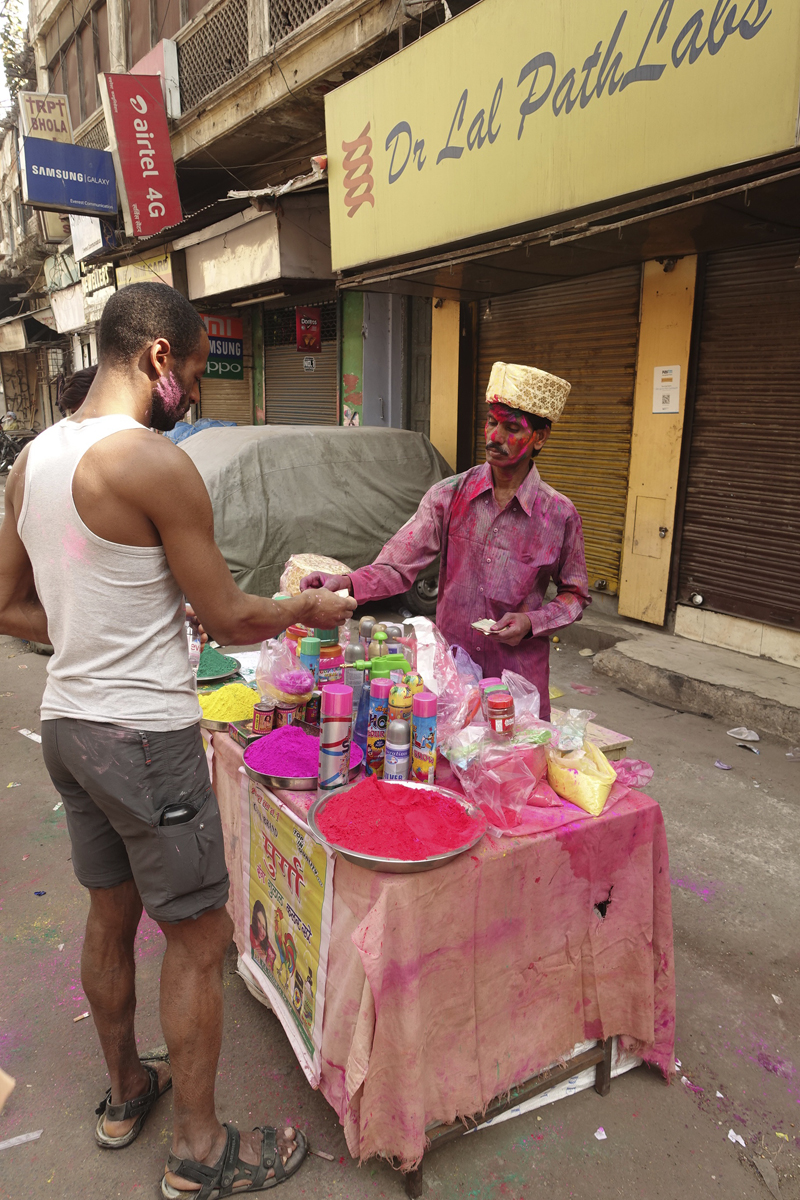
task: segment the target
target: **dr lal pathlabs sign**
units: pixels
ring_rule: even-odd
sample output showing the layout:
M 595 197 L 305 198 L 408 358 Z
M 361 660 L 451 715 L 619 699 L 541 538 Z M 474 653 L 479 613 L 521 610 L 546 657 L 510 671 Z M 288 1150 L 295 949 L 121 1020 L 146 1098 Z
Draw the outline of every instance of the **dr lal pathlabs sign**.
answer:
M 325 97 L 333 267 L 341 269 L 490 232 L 795 147 L 800 89 L 800 4 L 792 0 L 619 0 L 484 0 L 401 52 Z
M 182 216 L 160 76 L 101 74 L 99 78 L 104 110 L 121 193 L 126 232 L 131 236 L 148 237 L 182 221 Z
M 110 153 L 61 142 L 31 136 L 24 139 L 20 159 L 22 181 L 23 201 L 33 207 L 64 213 L 75 213 L 117 216 L 117 194 L 113 161 Z

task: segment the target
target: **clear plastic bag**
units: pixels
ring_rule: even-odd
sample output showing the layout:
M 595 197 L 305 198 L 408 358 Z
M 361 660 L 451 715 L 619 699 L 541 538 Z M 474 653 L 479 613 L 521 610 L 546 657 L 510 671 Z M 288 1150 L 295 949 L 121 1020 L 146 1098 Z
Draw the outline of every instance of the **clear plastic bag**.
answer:
M 540 695 L 538 689 L 528 680 L 516 673 L 506 669 L 502 673 L 502 682 L 506 685 L 514 700 L 515 731 L 538 727 L 539 721 L 540 705 Z
M 560 735 L 558 745 L 562 752 L 582 749 L 586 738 L 586 728 L 589 722 L 593 720 L 596 714 L 588 710 L 568 709 L 555 723 Z
M 638 789 L 647 785 L 653 779 L 654 771 L 650 764 L 642 760 L 623 759 L 613 762 L 613 768 L 616 773 L 617 782 L 625 787 Z
M 554 734 L 553 728 L 539 722 L 539 727 L 521 731 L 502 743 L 494 742 L 484 726 L 472 725 L 450 736 L 442 750 L 467 797 L 481 807 L 494 826 L 502 830 L 512 831 L 519 823 L 519 815 L 526 806 L 546 807 L 560 804 L 559 798 L 548 788 L 542 786 L 547 770 L 547 748 Z
M 269 640 L 262 643 L 258 665 L 256 669 L 256 679 L 261 696 L 265 698 L 269 696 L 284 704 L 304 703 L 309 699 L 314 689 L 314 674 L 301 666 L 298 658 L 292 654 L 287 643 Z

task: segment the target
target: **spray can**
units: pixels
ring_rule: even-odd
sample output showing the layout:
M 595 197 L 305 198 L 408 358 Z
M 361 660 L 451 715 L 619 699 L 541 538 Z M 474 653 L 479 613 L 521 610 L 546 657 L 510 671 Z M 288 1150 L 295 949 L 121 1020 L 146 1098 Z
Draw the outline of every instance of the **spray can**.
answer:
M 384 756 L 389 692 L 392 686 L 389 678 L 379 678 L 371 680 L 370 691 L 370 701 L 367 730 L 366 765 L 366 773 L 381 778 L 384 770 Z
M 411 776 L 416 783 L 434 783 L 437 756 L 437 696 L 428 692 L 422 692 L 413 697 L 412 755 Z
M 424 681 L 421 675 L 415 672 L 408 672 L 403 677 L 403 683 L 409 687 L 413 696 L 418 694 L 426 690 Z
M 408 780 L 410 765 L 410 724 L 404 720 L 394 720 L 389 722 L 386 739 L 384 772 L 383 777 L 385 781 L 402 782 Z
M 385 645 L 388 639 L 385 631 L 378 630 L 372 634 L 374 635 L 369 645 L 369 655 L 370 659 L 377 657 L 382 657 L 385 653 Z
M 298 656 L 300 663 L 314 675 L 315 688 L 319 683 L 321 640 L 311 635 L 300 640 Z
M 359 622 L 359 637 L 368 647 L 375 625 L 375 620 L 372 616 L 364 615 Z
M 344 683 L 353 688 L 353 720 L 357 715 L 359 702 L 364 683 L 364 670 L 359 668 L 357 664 L 363 661 L 360 644 L 356 643 L 345 647 L 344 656 L 345 660 L 344 675 Z
M 393 685 L 389 695 L 388 708 L 388 722 L 394 722 L 400 720 L 410 723 L 412 716 L 412 706 L 413 698 L 411 690 L 407 685 L 401 683 Z
M 352 689 L 344 684 L 328 684 L 323 687 L 321 703 L 319 766 L 319 788 L 327 790 L 344 785 L 348 781 L 351 732 L 352 724 Z

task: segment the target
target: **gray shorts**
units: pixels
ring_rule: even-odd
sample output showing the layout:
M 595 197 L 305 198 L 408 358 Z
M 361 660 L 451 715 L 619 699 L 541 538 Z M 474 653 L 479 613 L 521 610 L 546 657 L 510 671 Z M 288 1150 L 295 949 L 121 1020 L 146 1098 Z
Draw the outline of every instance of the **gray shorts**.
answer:
M 224 906 L 230 892 L 220 815 L 210 781 L 199 725 L 167 733 L 133 731 L 119 726 L 65 718 L 41 722 L 44 762 L 63 801 L 72 845 L 72 866 L 80 883 L 88 888 L 111 888 L 133 878 L 149 915 L 158 922 L 175 923 Z M 197 811 L 186 824 L 159 825 L 165 806 L 184 803 Z

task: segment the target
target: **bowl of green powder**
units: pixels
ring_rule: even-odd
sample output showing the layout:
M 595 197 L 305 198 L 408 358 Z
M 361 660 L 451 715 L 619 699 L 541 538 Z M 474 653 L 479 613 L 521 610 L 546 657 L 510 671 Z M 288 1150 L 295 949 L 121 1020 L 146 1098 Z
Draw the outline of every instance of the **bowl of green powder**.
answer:
M 221 654 L 207 644 L 202 650 L 197 673 L 198 682 L 207 683 L 227 678 L 238 672 L 242 664 L 235 658 Z

